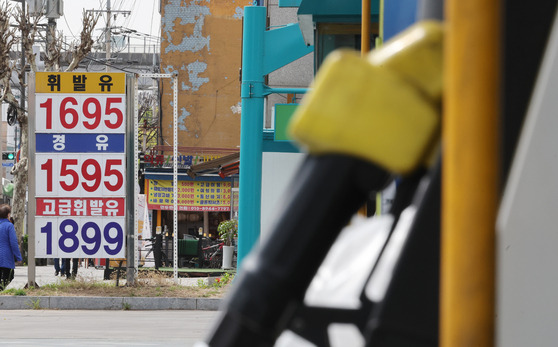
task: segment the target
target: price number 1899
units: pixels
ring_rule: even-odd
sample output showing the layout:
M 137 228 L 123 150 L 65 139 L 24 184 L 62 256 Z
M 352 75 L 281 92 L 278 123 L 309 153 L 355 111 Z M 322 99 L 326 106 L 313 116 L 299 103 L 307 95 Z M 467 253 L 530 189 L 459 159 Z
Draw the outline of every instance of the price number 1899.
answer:
M 82 217 L 73 219 L 63 218 L 44 218 L 38 219 L 36 236 L 38 240 L 37 256 L 49 257 L 72 258 L 89 258 L 122 257 L 124 254 L 124 231 L 123 227 L 124 219 L 101 220 Z

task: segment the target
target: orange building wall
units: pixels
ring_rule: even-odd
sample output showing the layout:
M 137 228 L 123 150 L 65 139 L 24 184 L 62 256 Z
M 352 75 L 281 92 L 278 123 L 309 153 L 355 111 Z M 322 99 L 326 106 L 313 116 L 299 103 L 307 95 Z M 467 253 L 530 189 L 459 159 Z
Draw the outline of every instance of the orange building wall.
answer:
M 161 10 L 162 21 L 161 66 L 161 73 L 178 72 L 179 93 L 178 98 L 178 146 L 223 148 L 238 149 L 240 142 L 240 90 L 239 71 L 241 64 L 242 22 L 244 7 L 251 4 L 252 0 L 163 0 Z M 163 79 L 162 105 L 163 117 L 161 130 L 165 141 L 164 145 L 173 145 L 173 120 L 172 89 L 170 79 Z

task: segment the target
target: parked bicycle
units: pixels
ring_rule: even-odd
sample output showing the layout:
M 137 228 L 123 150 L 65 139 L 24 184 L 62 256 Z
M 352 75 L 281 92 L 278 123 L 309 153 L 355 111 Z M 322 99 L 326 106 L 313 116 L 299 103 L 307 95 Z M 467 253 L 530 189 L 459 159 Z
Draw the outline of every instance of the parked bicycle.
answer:
M 223 249 L 224 243 L 220 239 L 215 241 L 207 238 L 203 238 L 202 241 L 201 254 L 203 258 L 203 268 L 220 268 L 222 265 L 223 253 Z

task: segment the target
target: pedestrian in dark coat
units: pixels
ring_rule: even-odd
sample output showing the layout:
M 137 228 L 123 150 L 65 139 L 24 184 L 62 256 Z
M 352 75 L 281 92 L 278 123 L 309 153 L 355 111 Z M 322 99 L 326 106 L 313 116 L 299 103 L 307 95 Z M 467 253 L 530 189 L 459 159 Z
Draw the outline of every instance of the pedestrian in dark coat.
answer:
M 20 251 L 14 226 L 10 221 L 11 207 L 5 203 L 0 206 L 0 290 L 4 290 L 14 278 L 15 261 L 22 261 L 22 257 Z

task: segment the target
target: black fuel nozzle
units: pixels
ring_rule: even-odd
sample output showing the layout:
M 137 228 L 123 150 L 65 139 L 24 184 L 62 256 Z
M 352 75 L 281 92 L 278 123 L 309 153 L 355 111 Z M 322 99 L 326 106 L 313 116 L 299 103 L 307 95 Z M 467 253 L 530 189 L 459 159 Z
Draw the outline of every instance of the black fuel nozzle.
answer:
M 208 340 L 209 346 L 272 346 L 284 327 L 294 307 L 302 302 L 305 292 L 322 261 L 341 230 L 364 203 L 370 192 L 380 190 L 386 186 L 391 176 L 388 172 L 368 162 L 343 155 L 326 155 L 322 156 L 308 156 L 302 165 L 297 175 L 297 182 L 290 197 L 265 241 L 246 258 L 217 325 Z

